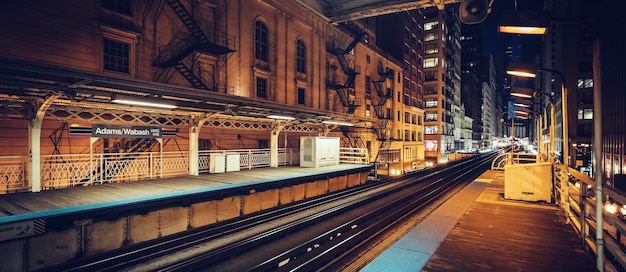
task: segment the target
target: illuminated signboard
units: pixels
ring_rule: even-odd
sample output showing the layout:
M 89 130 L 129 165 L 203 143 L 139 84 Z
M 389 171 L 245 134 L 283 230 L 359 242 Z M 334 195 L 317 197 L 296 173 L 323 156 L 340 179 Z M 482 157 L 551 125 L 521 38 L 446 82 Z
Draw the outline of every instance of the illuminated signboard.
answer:
M 160 127 L 144 126 L 119 127 L 100 124 L 96 124 L 92 126 L 92 137 L 109 138 L 162 138 L 162 131 Z
M 428 151 L 437 151 L 437 141 L 435 140 L 425 140 L 425 150 Z

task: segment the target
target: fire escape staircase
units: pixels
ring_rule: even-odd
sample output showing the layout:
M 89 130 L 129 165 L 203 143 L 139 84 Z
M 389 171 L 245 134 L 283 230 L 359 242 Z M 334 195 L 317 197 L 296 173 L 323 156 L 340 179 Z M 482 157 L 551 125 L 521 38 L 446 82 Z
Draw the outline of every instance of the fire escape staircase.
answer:
M 180 0 L 166 0 L 167 4 L 171 7 L 189 31 L 190 37 L 172 39 L 168 44 L 159 48 L 157 59 L 153 62 L 153 66 L 166 69 L 173 67 L 191 84 L 196 88 L 216 91 L 216 84 L 208 84 L 198 75 L 194 71 L 193 67 L 194 59 L 189 60 L 188 56 L 196 52 L 212 55 L 222 55 L 234 52 L 234 50 L 229 48 L 225 45 L 220 45 L 210 40 L 200 27 L 199 24 L 181 2 Z
M 385 109 L 385 105 L 388 99 L 392 98 L 392 93 L 391 89 L 383 88 L 383 85 L 386 80 L 389 79 L 393 80 L 394 73 L 393 70 L 387 68 L 384 72 L 379 72 L 380 78 L 377 80 L 372 82 L 375 88 L 378 98 L 373 105 L 374 111 L 377 117 L 377 120 L 373 127 L 377 136 L 378 141 L 380 142 L 379 151 L 374 161 L 378 161 L 380 152 L 380 150 L 388 149 L 391 145 L 391 140 L 387 136 L 387 125 L 393 116 L 387 116 Z
M 117 159 L 118 161 L 125 160 L 133 160 L 146 151 L 151 149 L 158 141 L 153 138 L 136 138 L 128 139 L 124 138 L 108 149 L 108 153 L 119 153 L 120 155 Z M 123 171 L 123 170 L 127 164 L 122 164 L 115 168 L 107 169 L 107 165 L 99 164 L 93 171 L 90 176 L 84 178 L 78 183 L 84 185 L 88 185 L 93 183 L 93 181 L 106 182 L 108 181 L 110 177 L 114 177 Z
M 353 114 L 358 106 L 360 106 L 360 102 L 358 99 L 350 97 L 350 93 L 354 93 L 355 81 L 356 76 L 359 74 L 355 69 L 350 67 L 348 61 L 345 56 L 351 52 L 362 38 L 367 34 L 365 33 L 361 33 L 357 35 L 346 49 L 337 48 L 330 50 L 330 53 L 334 55 L 337 59 L 343 71 L 347 76 L 347 78 L 343 84 L 337 84 L 336 82 L 332 82 L 330 87 L 336 90 L 339 97 L 343 105 L 347 108 L 346 113 Z
M 342 137 L 345 146 L 355 148 L 367 148 L 361 136 L 356 132 L 352 130 L 352 127 L 344 126 L 340 126 L 340 128 L 344 136 L 343 139 Z

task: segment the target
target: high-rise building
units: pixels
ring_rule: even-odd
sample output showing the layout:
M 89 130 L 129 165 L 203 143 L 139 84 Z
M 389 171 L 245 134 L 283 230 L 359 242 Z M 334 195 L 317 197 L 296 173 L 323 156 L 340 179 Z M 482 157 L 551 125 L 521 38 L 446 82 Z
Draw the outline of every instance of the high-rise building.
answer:
M 404 71 L 402 81 L 402 89 L 396 91 L 393 109 L 395 113 L 392 133 L 394 138 L 400 140 L 392 142 L 392 149 L 401 149 L 403 166 L 405 170 L 414 169 L 424 166 L 423 118 L 424 114 L 423 73 L 423 39 L 424 35 L 422 10 L 417 9 L 376 17 L 377 46 L 389 54 L 391 58 L 396 59 L 404 65 Z
M 424 9 L 424 75 L 425 123 L 424 127 L 425 135 L 425 155 L 427 161 L 436 162 L 447 160 L 447 154 L 455 151 L 455 140 L 460 140 L 460 135 L 455 139 L 454 130 L 454 117 L 464 118 L 465 114 L 454 116 L 455 109 L 458 115 L 461 107 L 460 90 L 461 72 L 460 61 L 461 55 L 459 38 L 460 34 L 460 23 L 458 19 L 458 5 L 448 5 L 443 11 L 435 8 Z

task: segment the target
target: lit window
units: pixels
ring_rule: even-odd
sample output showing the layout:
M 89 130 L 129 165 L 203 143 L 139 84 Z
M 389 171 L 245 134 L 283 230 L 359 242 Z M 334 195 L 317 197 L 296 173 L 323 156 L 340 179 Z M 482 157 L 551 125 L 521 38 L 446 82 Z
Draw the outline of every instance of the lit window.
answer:
M 304 43 L 302 40 L 298 40 L 297 43 L 296 64 L 297 72 L 305 74 L 306 72 L 306 48 Z
M 439 106 L 438 105 L 438 100 L 434 99 L 436 100 L 426 100 L 425 103 L 425 107 L 430 108 Z
M 438 65 L 438 58 L 426 58 L 428 59 L 424 59 L 424 68 L 428 68 L 437 67 Z
M 438 21 L 434 21 L 432 22 L 428 22 L 424 24 L 424 30 L 427 31 L 433 29 L 437 26 L 439 22 Z
M 431 44 L 433 45 L 426 45 L 425 48 L 425 54 L 433 54 L 438 53 L 438 48 L 436 44 Z
M 438 38 L 438 35 L 437 35 L 433 33 L 430 33 L 425 36 L 424 41 L 430 41 L 434 40 Z
M 256 21 L 255 26 L 255 58 L 264 61 L 268 61 L 268 30 L 266 25 L 260 21 Z
M 585 79 L 584 82 L 584 88 L 592 88 L 593 86 L 593 79 Z
M 436 125 L 432 126 L 425 126 L 424 129 L 424 134 L 429 135 L 433 135 L 438 133 L 438 126 Z
M 128 74 L 130 71 L 130 44 L 110 39 L 104 38 L 103 41 L 103 67 L 105 70 L 119 72 Z
M 581 120 L 592 120 L 593 118 L 593 109 L 578 109 L 578 119 Z
M 436 121 L 438 119 L 438 115 L 435 111 L 435 113 L 426 113 L 425 116 L 425 121 Z

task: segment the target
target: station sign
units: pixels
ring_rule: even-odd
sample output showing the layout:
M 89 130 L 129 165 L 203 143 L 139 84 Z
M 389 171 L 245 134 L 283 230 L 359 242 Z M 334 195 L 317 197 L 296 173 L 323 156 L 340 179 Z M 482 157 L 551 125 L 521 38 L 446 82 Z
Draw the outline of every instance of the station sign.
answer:
M 160 127 L 150 126 L 132 126 L 126 127 L 114 126 L 102 124 L 94 124 L 92 127 L 92 137 L 109 138 L 162 138 L 162 130 Z

